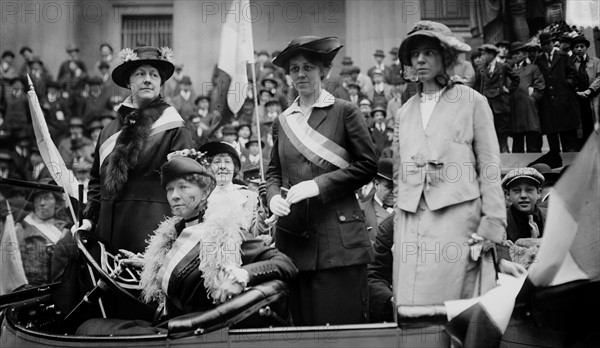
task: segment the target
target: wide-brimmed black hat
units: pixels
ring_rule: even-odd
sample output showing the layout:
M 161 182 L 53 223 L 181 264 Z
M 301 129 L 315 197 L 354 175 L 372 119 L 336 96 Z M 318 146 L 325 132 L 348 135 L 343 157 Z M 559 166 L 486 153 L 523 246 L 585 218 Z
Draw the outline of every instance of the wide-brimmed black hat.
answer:
M 231 145 L 227 143 L 223 142 L 210 142 L 200 147 L 198 151 L 204 153 L 208 157 L 213 157 L 219 154 L 229 154 L 236 163 L 237 161 L 237 167 L 241 169 L 241 161 L 238 153 L 236 149 Z
M 323 38 L 315 36 L 302 36 L 291 41 L 285 49 L 272 61 L 274 65 L 284 68 L 289 59 L 300 53 L 307 52 L 322 56 L 325 61 L 332 61 L 335 57 L 340 49 L 343 47 L 337 37 L 327 37 Z
M 185 176 L 195 174 L 204 175 L 212 179 L 212 180 L 216 186 L 216 180 L 212 171 L 205 167 L 195 160 L 189 157 L 178 156 L 173 158 L 162 166 L 161 173 L 161 185 L 164 189 L 169 182 Z
M 161 85 L 163 84 L 173 75 L 175 68 L 172 62 L 173 56 L 173 51 L 167 47 L 163 47 L 159 48 L 146 46 L 144 47 L 139 47 L 132 50 L 128 48 L 123 49 L 119 54 L 119 58 L 121 59 L 121 64 L 114 69 L 112 73 L 112 78 L 115 83 L 121 87 L 128 88 L 129 79 L 131 74 L 134 69 L 142 65 L 150 65 L 156 68 L 161 76 Z
M 574 47 L 576 44 L 581 43 L 585 44 L 588 49 L 590 46 L 590 41 L 586 39 L 584 35 L 580 35 L 572 39 L 571 43 L 571 47 Z

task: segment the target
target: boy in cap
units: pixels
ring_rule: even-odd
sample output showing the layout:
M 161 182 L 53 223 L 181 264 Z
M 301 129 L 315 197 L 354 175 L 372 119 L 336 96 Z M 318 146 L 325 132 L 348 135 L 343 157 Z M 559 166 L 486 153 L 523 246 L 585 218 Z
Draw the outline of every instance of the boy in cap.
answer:
M 502 182 L 506 197 L 512 203 L 507 210 L 507 224 L 506 241 L 504 245 L 508 247 L 511 260 L 527 268 L 531 265 L 539 249 L 546 216 L 546 211 L 539 208 L 537 204 L 541 194 L 544 177 L 534 168 L 525 167 L 511 170 L 507 174 Z
M 544 176 L 535 169 L 527 167 L 510 170 L 501 182 L 507 199 L 512 203 L 507 210 L 507 239 L 513 243 L 522 238 L 541 238 L 545 220 L 545 210 L 540 209 L 537 204 L 540 198 L 544 181 Z

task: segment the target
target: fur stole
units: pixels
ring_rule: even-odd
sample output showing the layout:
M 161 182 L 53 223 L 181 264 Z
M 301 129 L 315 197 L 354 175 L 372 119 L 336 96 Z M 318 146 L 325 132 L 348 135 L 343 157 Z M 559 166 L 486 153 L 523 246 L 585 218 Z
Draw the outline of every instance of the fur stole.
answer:
M 202 222 L 189 228 L 202 235 L 198 248 L 200 260 L 199 270 L 203 273 L 204 285 L 207 290 L 207 297 L 213 291 L 219 288 L 229 277 L 228 268 L 233 267 L 240 267 L 242 263 L 242 257 L 241 245 L 245 239 L 241 228 L 244 222 L 242 207 L 231 205 L 227 199 L 213 200 L 208 206 Z M 143 268 L 140 284 L 142 291 L 142 300 L 146 302 L 157 301 L 164 304 L 165 295 L 157 278 L 158 272 L 163 265 L 166 255 L 171 249 L 177 237 L 175 229 L 175 225 L 182 219 L 178 217 L 171 217 L 162 222 L 150 239 L 144 257 L 146 263 Z
M 153 124 L 162 114 L 165 109 L 170 106 L 160 96 L 140 109 L 135 109 L 124 105 L 119 108 L 119 115 L 121 122 L 126 125 L 122 129 L 116 141 L 115 147 L 108 161 L 106 171 L 106 176 L 104 182 L 104 187 L 110 198 L 117 199 L 121 197 L 128 180 L 129 172 L 134 169 L 138 162 L 138 158 L 145 145 Z

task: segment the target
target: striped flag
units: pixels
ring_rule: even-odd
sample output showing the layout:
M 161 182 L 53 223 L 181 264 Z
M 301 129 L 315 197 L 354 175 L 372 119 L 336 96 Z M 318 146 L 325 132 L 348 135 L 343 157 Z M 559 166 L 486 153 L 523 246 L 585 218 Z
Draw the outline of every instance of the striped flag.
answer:
M 3 231 L 0 240 L 0 296 L 9 293 L 22 286 L 28 284 L 27 278 L 23 266 L 18 241 L 16 234 L 15 225 L 8 200 L 6 202 L 8 209 L 8 214 L 6 218 Z
M 597 128 L 590 136 L 581 152 L 555 185 L 550 195 L 548 212 L 542 241 L 536 260 L 529 270 L 529 277 L 532 283 L 537 286 L 551 286 L 581 279 L 600 280 L 600 217 L 598 213 L 600 209 L 600 144 Z
M 52 140 L 37 96 L 31 78 L 27 75 L 30 88 L 28 92 L 28 98 L 32 121 L 36 139 L 41 156 L 45 164 L 56 183 L 61 186 L 70 197 L 77 197 L 77 181 L 74 175 L 66 166 L 58 150 Z
M 219 55 L 218 68 L 224 71 L 231 77 L 231 81 L 227 95 L 227 100 L 229 108 L 233 113 L 238 113 L 247 97 L 248 78 L 246 64 L 254 62 L 254 49 L 252 31 L 251 14 L 249 0 L 233 0 L 230 8 L 226 15 L 225 23 L 222 30 L 220 51 Z

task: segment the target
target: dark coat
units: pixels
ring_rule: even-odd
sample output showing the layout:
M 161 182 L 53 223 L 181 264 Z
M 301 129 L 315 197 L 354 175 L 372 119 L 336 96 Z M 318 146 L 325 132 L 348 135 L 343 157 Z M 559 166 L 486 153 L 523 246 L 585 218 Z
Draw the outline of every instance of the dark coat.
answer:
M 349 167 L 330 171 L 317 166 L 305 158 L 292 144 L 284 132 L 280 132 L 279 117 L 273 123 L 273 137 L 274 143 L 267 175 L 267 194 L 269 203 L 275 195 L 279 195 L 281 187 L 288 188 L 303 181 L 315 179 L 320 191 L 320 195 L 292 205 L 292 210 L 306 206 L 306 237 L 284 232 L 278 228 L 275 236 L 277 248 L 292 258 L 300 270 L 316 270 L 368 263 L 371 259 L 371 244 L 366 230 L 364 215 L 359 206 L 354 191 L 367 183 L 375 176 L 377 168 L 373 146 L 370 136 L 362 115 L 357 107 L 346 101 L 335 99 L 334 104 L 323 108 L 314 108 L 308 120 L 308 125 L 349 152 L 351 158 Z
M 120 115 L 102 130 L 94 153 L 94 161 L 91 169 L 88 196 L 88 202 L 83 216 L 96 224 L 96 234 L 108 241 L 117 249 L 125 249 L 135 252 L 143 252 L 149 234 L 153 232 L 163 218 L 171 215 L 171 210 L 160 182 L 160 169 L 167 159 L 167 155 L 171 152 L 192 147 L 193 143 L 190 133 L 181 120 L 181 126 L 147 137 L 135 166 L 128 169 L 128 174 L 123 188 L 118 196 L 111 195 L 107 189 L 107 179 L 113 182 L 124 178 L 115 178 L 115 174 L 106 169 L 120 146 L 125 147 L 131 147 L 137 141 L 143 141 L 143 139 L 132 139 L 124 144 L 123 135 L 118 138 L 115 148 L 100 167 L 100 147 L 110 136 L 122 130 L 124 135 L 126 126 L 123 113 L 127 111 L 127 107 L 123 106 L 119 109 Z M 133 126 L 140 124 L 143 115 Z M 162 114 L 166 108 L 158 110 Z
M 378 130 L 375 124 L 372 124 L 374 125 L 370 128 L 371 138 L 374 144 L 377 158 L 380 158 L 384 148 L 391 145 L 392 141 L 387 139 L 389 138 L 388 137 L 385 130 L 382 132 Z
M 510 206 L 507 210 L 507 239 L 515 243 L 517 239 L 524 238 L 531 238 L 530 228 L 528 223 L 527 216 L 526 216 Z M 540 237 L 542 237 L 545 223 L 547 210 L 543 208 L 536 207 L 534 213 L 533 211 L 534 220 L 538 226 L 540 233 Z
M 214 308 L 212 298 L 208 298 L 206 289 L 203 282 L 202 273 L 198 268 L 199 260 L 198 248 L 194 248 L 173 270 L 173 274 L 176 275 L 175 283 L 170 283 L 169 288 L 173 287 L 176 291 L 166 298 L 166 313 L 170 317 L 193 312 L 204 311 Z M 272 279 L 291 280 L 297 273 L 297 269 L 288 257 L 273 247 L 266 246 L 263 240 L 255 239 L 248 235 L 248 239 L 241 244 L 242 266 L 249 274 L 248 286 L 250 287 Z M 185 228 L 185 223 L 180 223 L 175 226 L 178 234 Z
M 535 131 L 536 132 L 541 132 L 541 128 L 537 106 L 537 102 L 543 97 L 545 86 L 544 77 L 536 65 L 523 62 L 523 66 L 514 68 L 515 73 L 519 76 L 520 82 L 516 91 L 510 96 L 511 104 L 511 129 L 513 133 L 519 133 Z M 534 90 L 530 97 L 528 90 L 531 86 Z
M 540 118 L 543 134 L 550 134 L 558 132 L 578 129 L 581 124 L 578 105 L 574 91 L 575 86 L 577 79 L 577 72 L 574 66 L 569 60 L 569 56 L 561 51 L 555 51 L 550 67 L 545 53 L 541 53 L 537 58 L 536 63 L 543 75 L 546 87 L 544 95 L 540 102 Z
M 375 241 L 375 238 L 377 234 L 379 224 L 386 218 L 390 215 L 383 207 L 374 200 L 374 194 L 370 199 L 361 201 L 359 203 L 361 208 L 365 213 L 367 230 L 368 230 L 371 241 Z
M 493 73 L 490 75 L 488 71 L 490 64 L 486 64 L 478 70 L 475 77 L 474 88 L 475 89 L 487 98 L 491 108 L 494 114 L 505 113 L 510 112 L 509 94 L 514 93 L 518 88 L 520 81 L 519 77 L 508 64 L 504 63 L 496 62 Z M 507 87 L 508 93 L 503 90 L 503 87 Z M 499 134 L 502 131 L 496 128 L 496 130 Z
M 369 291 L 369 313 L 371 322 L 393 321 L 393 306 L 390 301 L 393 295 L 392 289 L 393 267 L 393 254 L 392 247 L 394 243 L 394 221 L 395 213 L 393 213 L 382 221 L 379 226 L 374 245 L 373 244 L 374 260 L 368 266 L 367 271 Z

